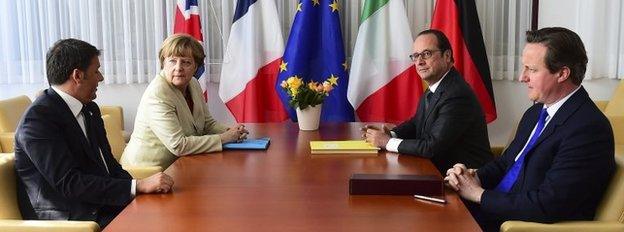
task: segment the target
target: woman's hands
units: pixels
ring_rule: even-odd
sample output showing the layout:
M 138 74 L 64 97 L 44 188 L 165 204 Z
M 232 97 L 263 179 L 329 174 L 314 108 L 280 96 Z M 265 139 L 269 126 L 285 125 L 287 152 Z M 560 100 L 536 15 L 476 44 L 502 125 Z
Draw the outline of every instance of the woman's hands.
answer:
M 246 127 L 242 124 L 237 124 L 227 129 L 226 131 L 219 135 L 221 140 L 221 144 L 232 142 L 239 142 L 247 138 L 247 135 L 250 133 L 244 128 Z

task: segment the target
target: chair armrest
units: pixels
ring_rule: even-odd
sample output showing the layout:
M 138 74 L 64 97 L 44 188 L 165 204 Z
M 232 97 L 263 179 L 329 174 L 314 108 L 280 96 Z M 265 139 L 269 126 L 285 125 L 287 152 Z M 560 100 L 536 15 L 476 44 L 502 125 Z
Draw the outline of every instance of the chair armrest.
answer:
M 128 171 L 133 178 L 138 179 L 142 179 L 163 171 L 162 167 L 158 166 L 122 166 L 124 170 Z
M 505 146 L 501 145 L 493 145 L 495 146 L 491 146 L 491 151 L 494 156 L 494 157 L 498 157 L 502 155 L 503 151 L 505 150 Z
M 14 152 L 14 137 L 15 133 L 13 132 L 0 132 L 0 145 L 1 151 L 5 153 L 9 153 Z
M 624 231 L 624 224 L 617 222 L 588 221 L 563 222 L 551 224 L 546 224 L 530 222 L 518 221 L 505 221 L 501 226 L 500 231 L 503 232 L 550 232 L 585 231 L 602 232 L 609 232 Z
M 120 106 L 100 106 L 101 115 L 105 115 L 107 114 L 114 118 L 114 121 L 119 124 L 120 127 L 123 128 L 124 121 L 123 116 L 123 108 Z
M 96 232 L 100 230 L 100 229 L 97 223 L 92 221 L 72 221 L 50 220 L 8 220 L 2 219 L 0 222 L 0 231 L 7 232 L 39 232 L 37 231 L 46 232 Z
M 604 112 L 605 109 L 609 102 L 608 100 L 601 100 L 597 101 L 594 101 L 594 102 L 596 105 L 600 110 L 600 111 Z

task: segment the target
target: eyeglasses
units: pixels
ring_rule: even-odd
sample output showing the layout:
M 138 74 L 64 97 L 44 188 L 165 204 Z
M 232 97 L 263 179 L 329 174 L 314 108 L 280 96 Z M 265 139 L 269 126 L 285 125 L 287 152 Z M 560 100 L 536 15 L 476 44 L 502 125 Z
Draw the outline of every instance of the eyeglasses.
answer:
M 410 60 L 414 62 L 418 60 L 419 56 L 422 60 L 425 60 L 430 59 L 434 52 L 440 51 L 442 50 L 424 50 L 423 52 L 419 53 L 414 53 L 410 55 L 409 56 Z

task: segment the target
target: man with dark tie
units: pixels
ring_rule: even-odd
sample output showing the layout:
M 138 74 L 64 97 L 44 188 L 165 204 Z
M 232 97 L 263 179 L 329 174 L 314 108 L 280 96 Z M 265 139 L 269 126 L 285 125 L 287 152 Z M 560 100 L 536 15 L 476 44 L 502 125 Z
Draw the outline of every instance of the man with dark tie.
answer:
M 381 127 L 367 126 L 363 135 L 367 141 L 378 147 L 391 151 L 430 158 L 442 174 L 455 163 L 464 163 L 473 168 L 478 168 L 492 159 L 484 113 L 474 93 L 458 72 L 453 66 L 454 61 L 451 46 L 448 39 L 440 30 L 426 30 L 419 33 L 413 45 L 413 53 L 410 57 L 414 63 L 418 74 L 430 86 L 419 102 L 416 114 L 410 119 L 395 127 L 383 125 Z
M 23 219 L 60 220 L 87 220 L 96 221 L 103 229 L 138 193 L 170 192 L 173 182 L 172 178 L 165 174 L 159 173 L 141 180 L 135 180 L 124 170 L 112 156 L 98 105 L 94 101 L 98 84 L 104 78 L 99 71 L 100 63 L 98 58 L 100 51 L 86 42 L 74 39 L 67 39 L 56 42 L 48 52 L 46 58 L 47 78 L 51 87 L 43 92 L 33 103 L 25 113 L 16 131 L 15 146 L 15 166 L 18 179 L 18 201 Z
M 614 142 L 612 129 L 607 119 L 595 105 L 581 84 L 584 77 L 588 60 L 583 43 L 577 34 L 565 28 L 544 28 L 539 30 L 527 32 L 527 42 L 522 55 L 523 70 L 519 79 L 527 85 L 529 99 L 536 103 L 525 112 L 518 126 L 515 137 L 502 156 L 477 170 L 468 168 L 462 164 L 457 164 L 447 172 L 446 180 L 449 186 L 458 191 L 461 196 L 469 201 L 467 205 L 474 217 L 485 231 L 498 231 L 502 222 L 509 220 L 518 220 L 550 223 L 567 220 L 592 220 L 615 168 L 614 153 Z

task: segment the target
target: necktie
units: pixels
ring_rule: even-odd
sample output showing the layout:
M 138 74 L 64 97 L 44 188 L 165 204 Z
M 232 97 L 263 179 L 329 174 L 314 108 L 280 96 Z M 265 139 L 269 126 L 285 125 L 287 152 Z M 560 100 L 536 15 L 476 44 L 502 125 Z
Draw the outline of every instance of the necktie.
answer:
M 532 149 L 539 137 L 544 128 L 545 120 L 548 115 L 546 108 L 543 108 L 540 113 L 539 117 L 535 131 L 529 140 L 525 148 L 509 170 L 503 178 L 496 188 L 497 191 L 508 193 L 516 181 L 521 170 L 523 166 L 525 155 Z
M 87 133 L 87 137 L 89 141 L 90 146 L 94 155 L 96 155 L 101 160 L 102 160 L 104 167 L 107 172 L 109 172 L 107 165 L 104 160 L 103 156 L 101 155 L 99 143 L 97 137 L 96 129 L 92 119 L 93 116 L 86 105 L 84 105 L 81 111 L 85 120 L 85 129 Z
M 424 100 L 425 106 L 425 110 L 426 112 L 429 108 L 432 96 L 433 96 L 433 93 L 431 91 L 427 91 L 425 95 L 425 102 Z
M 83 106 L 82 110 L 81 111 L 85 120 L 85 128 L 87 136 L 87 140 L 88 139 L 93 152 L 97 155 L 99 156 L 99 145 L 97 141 L 96 136 L 95 129 L 92 124 L 92 116 L 90 112 L 87 108 L 87 106 Z

